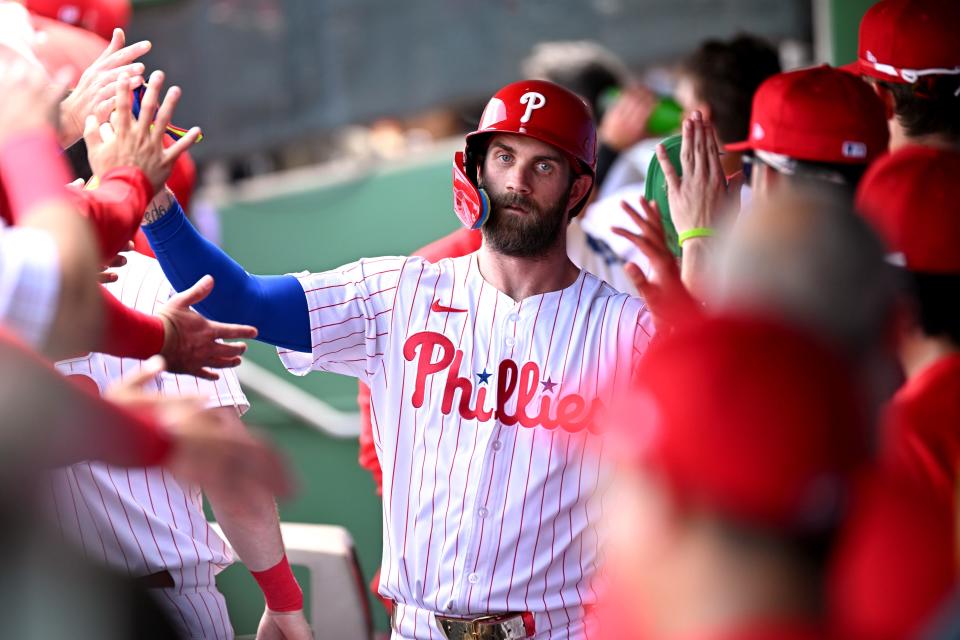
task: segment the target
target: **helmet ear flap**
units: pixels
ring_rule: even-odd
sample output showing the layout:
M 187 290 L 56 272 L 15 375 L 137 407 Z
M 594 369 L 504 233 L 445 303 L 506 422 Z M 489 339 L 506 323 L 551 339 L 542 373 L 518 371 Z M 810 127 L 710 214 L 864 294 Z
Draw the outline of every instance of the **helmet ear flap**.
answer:
M 489 197 L 485 191 L 477 186 L 471 172 L 475 177 L 475 168 L 469 161 L 465 152 L 457 152 L 454 157 L 453 166 L 453 181 L 454 211 L 465 227 L 469 229 L 479 229 L 489 217 L 490 209 Z

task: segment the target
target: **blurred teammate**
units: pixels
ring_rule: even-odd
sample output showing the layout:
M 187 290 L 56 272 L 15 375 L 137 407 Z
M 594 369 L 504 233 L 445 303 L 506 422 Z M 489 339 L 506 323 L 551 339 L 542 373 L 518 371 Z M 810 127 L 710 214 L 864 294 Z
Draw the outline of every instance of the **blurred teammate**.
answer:
M 660 638 L 747 639 L 823 638 L 826 625 L 823 582 L 834 539 L 844 513 L 844 496 L 868 449 L 866 426 L 856 391 L 841 362 L 812 338 L 768 321 L 730 315 L 685 328 L 651 348 L 640 367 L 638 386 L 612 417 L 618 426 L 616 448 L 625 465 L 615 487 L 615 509 L 608 513 L 612 529 L 604 573 L 610 600 L 601 610 L 601 638 L 656 640 Z

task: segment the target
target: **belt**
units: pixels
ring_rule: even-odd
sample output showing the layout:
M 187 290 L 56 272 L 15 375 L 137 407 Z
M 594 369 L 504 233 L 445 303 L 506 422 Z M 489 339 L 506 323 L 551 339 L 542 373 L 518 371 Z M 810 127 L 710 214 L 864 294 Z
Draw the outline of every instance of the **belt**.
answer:
M 528 612 L 516 613 L 487 614 L 474 617 L 460 617 L 446 616 L 434 613 L 433 616 L 439 628 L 447 640 L 522 640 L 533 637 L 536 631 L 533 613 Z M 391 616 L 391 626 L 397 631 L 396 614 L 396 607 Z
M 170 572 L 166 570 L 162 570 L 148 575 L 134 578 L 135 582 L 143 588 L 150 589 L 157 589 L 172 588 L 176 586 L 175 582 Z

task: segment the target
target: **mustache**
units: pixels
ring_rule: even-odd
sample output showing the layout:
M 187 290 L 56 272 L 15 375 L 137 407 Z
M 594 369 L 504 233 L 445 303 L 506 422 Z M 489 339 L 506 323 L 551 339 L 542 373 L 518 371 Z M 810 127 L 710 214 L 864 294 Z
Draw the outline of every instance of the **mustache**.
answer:
M 534 212 L 539 212 L 539 209 L 534 201 L 530 197 L 514 192 L 509 192 L 495 193 L 488 191 L 488 197 L 490 198 L 491 204 L 500 209 L 507 207 L 515 207 Z

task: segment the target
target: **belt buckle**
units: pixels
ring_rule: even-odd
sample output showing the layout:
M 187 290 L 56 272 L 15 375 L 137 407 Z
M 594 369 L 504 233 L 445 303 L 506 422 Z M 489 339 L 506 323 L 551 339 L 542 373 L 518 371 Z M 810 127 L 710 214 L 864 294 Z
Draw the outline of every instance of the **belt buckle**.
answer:
M 532 614 L 507 613 L 486 615 L 468 619 L 462 619 L 440 616 L 435 616 L 438 625 L 448 640 L 512 640 L 532 637 L 534 628 Z

